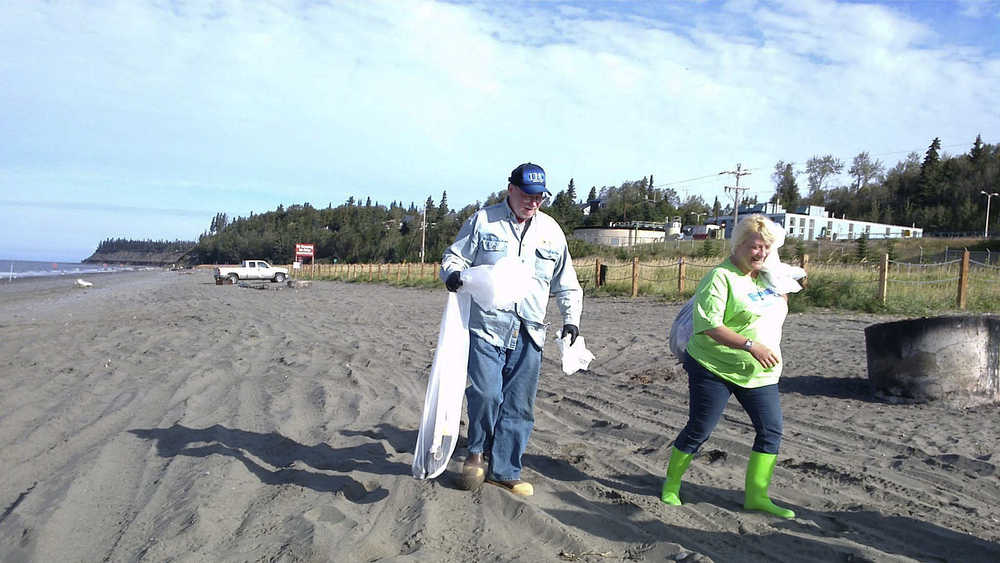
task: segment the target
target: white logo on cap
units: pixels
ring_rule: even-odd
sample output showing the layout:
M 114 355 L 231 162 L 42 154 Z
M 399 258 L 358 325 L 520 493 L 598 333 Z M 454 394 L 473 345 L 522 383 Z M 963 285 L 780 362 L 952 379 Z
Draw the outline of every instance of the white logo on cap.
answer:
M 545 179 L 544 178 L 544 174 L 540 172 L 529 172 L 527 175 L 527 180 L 532 183 L 544 183 Z

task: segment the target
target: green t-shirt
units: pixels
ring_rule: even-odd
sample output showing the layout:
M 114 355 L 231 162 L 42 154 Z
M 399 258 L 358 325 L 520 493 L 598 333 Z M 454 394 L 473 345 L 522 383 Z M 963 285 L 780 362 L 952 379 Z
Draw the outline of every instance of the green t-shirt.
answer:
M 760 276 L 755 278 L 748 274 L 744 274 L 728 259 L 708 273 L 701 281 L 695 295 L 693 314 L 693 335 L 687 346 L 688 354 L 713 373 L 739 386 L 751 388 L 777 383 L 781 373 L 782 361 L 779 347 L 783 322 L 787 314 L 787 303 L 784 297 L 765 285 Z M 724 325 L 747 338 L 765 345 L 777 355 L 779 363 L 767 370 L 746 350 L 731 348 L 718 343 L 703 331 Z

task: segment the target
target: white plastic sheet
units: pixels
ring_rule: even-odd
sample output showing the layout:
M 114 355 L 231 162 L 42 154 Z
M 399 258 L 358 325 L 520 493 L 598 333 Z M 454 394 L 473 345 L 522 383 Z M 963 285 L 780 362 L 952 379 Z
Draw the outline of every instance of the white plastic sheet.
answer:
M 469 320 L 470 296 L 466 294 L 449 292 L 443 314 L 430 375 L 426 392 L 421 424 L 418 435 L 412 469 L 414 477 L 421 479 L 433 478 L 444 472 L 456 446 L 460 428 L 462 397 L 466 383 L 469 342 L 468 324 Z
M 458 290 L 469 294 L 483 310 L 488 311 L 502 309 L 509 309 L 526 297 L 529 289 L 532 272 L 528 265 L 515 257 L 505 257 L 498 260 L 496 264 L 479 266 L 461 271 L 461 278 L 463 285 Z
M 469 322 L 472 299 L 485 310 L 509 309 L 527 294 L 531 277 L 530 268 L 515 258 L 503 258 L 494 265 L 483 265 L 464 270 L 461 274 L 463 284 L 456 293 L 449 293 L 442 319 L 427 389 L 411 472 L 417 479 L 432 479 L 444 472 L 457 444 L 459 434 L 463 397 L 466 384 L 469 348 Z
M 570 344 L 572 337 L 568 335 L 562 338 L 556 337 L 561 356 L 561 364 L 562 370 L 566 375 L 571 375 L 577 371 L 588 369 L 589 365 L 595 357 L 590 351 L 586 349 L 584 337 L 578 336 L 575 342 Z
M 776 252 L 772 252 L 765 261 L 765 264 L 761 271 L 761 275 L 766 285 L 774 289 L 777 293 L 782 295 L 790 293 L 798 293 L 802 288 L 798 280 L 806 276 L 805 270 L 799 267 L 780 262 L 777 256 Z
M 777 251 L 785 243 L 785 230 L 779 225 L 772 223 L 771 228 L 775 237 L 771 247 L 771 252 L 765 260 L 761 273 L 762 278 L 766 285 L 782 295 L 790 293 L 796 293 L 803 288 L 797 281 L 807 275 L 804 269 L 781 262 Z

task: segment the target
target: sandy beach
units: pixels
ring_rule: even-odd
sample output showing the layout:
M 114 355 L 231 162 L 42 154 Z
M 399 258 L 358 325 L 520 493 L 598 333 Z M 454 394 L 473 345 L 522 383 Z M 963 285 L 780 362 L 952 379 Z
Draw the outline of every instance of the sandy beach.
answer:
M 687 379 L 666 347 L 666 331 L 680 304 L 622 298 L 585 299 L 581 331 L 596 359 L 588 372 L 566 376 L 558 369 L 556 346 L 547 346 L 524 477 L 535 484 L 535 496 L 521 499 L 490 485 L 471 493 L 456 489 L 451 480 L 465 454 L 461 444 L 447 473 L 432 482 L 415 480 L 410 467 L 445 291 L 320 281 L 305 289 L 257 289 L 214 285 L 210 271 L 136 272 L 87 276 L 93 288 L 76 288 L 70 278 L 0 282 L 0 561 L 23 561 L 523 561 L 1000 561 L 1000 406 L 961 410 L 939 404 L 892 404 L 872 398 L 867 385 L 863 327 L 889 318 L 850 313 L 791 314 L 784 328 L 782 394 L 785 434 L 771 497 L 798 513 L 791 522 L 742 510 L 743 478 L 754 430 L 736 401 L 692 464 L 681 491 L 683 507 L 665 506 L 657 499 L 671 444 L 687 415 Z

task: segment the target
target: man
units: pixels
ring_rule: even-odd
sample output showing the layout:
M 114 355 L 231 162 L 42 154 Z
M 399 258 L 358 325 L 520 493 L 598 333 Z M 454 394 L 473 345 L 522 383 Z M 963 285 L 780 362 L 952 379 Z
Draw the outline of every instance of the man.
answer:
M 571 343 L 576 341 L 582 308 L 582 292 L 567 247 L 565 236 L 556 221 L 538 210 L 547 195 L 544 170 L 538 165 L 527 162 L 514 169 L 508 179 L 508 195 L 505 201 L 480 210 L 464 223 L 455 242 L 444 253 L 440 275 L 450 292 L 461 287 L 460 271 L 466 268 L 493 263 L 506 256 L 516 257 L 533 268 L 528 295 L 511 310 L 484 311 L 473 300 L 470 315 L 470 343 L 466 397 L 469 422 L 468 435 L 468 454 L 457 486 L 467 490 L 478 488 L 486 479 L 519 495 L 533 495 L 533 485 L 520 479 L 521 460 L 534 424 L 533 410 L 547 325 L 544 320 L 549 297 L 555 295 L 563 320 L 561 336 L 571 335 Z

